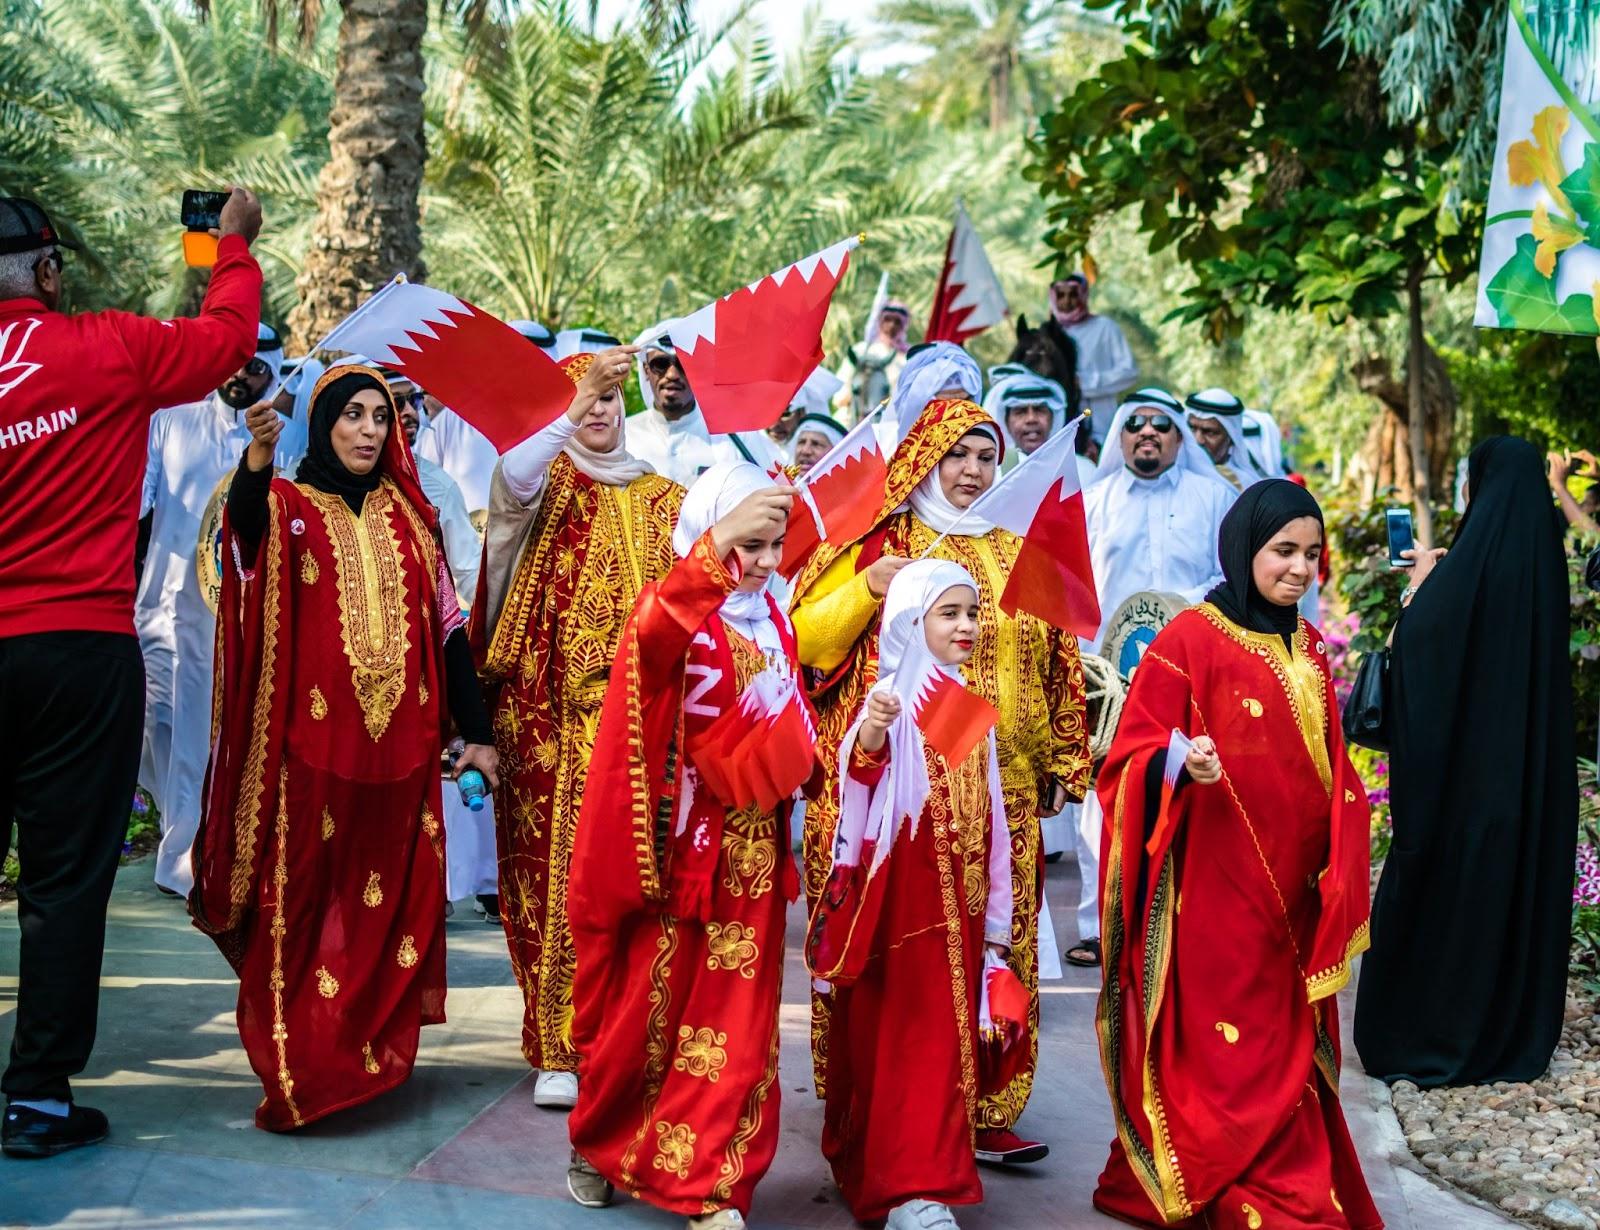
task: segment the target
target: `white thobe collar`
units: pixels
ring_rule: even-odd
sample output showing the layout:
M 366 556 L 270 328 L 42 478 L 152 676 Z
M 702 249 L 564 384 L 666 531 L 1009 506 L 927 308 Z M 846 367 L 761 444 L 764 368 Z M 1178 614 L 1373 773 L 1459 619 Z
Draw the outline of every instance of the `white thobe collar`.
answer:
M 1182 466 L 1176 463 L 1154 478 L 1147 478 L 1139 475 L 1130 468 L 1125 466 L 1121 475 L 1124 490 L 1130 494 L 1153 495 L 1164 490 L 1169 491 L 1176 490 L 1180 484 Z

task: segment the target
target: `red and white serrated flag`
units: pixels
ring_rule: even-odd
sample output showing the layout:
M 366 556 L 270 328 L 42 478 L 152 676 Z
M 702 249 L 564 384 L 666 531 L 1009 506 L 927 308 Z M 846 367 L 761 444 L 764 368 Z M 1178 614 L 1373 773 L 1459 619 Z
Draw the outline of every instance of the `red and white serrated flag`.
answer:
M 888 474 L 887 462 L 877 425 L 877 415 L 869 416 L 856 425 L 797 482 L 799 498 L 793 502 L 787 529 L 784 560 L 778 571 L 792 577 L 821 540 L 841 546 L 861 540 L 877 523 L 881 511 Z
M 1024 610 L 1057 627 L 1083 637 L 1094 637 L 1102 621 L 1091 561 L 1084 505 L 1073 442 L 1077 433 L 1069 427 L 1056 433 L 970 506 L 971 514 L 1020 535 L 1023 540 L 1000 601 L 1006 614 Z
M 778 420 L 826 355 L 820 342 L 832 295 L 860 239 L 857 235 L 811 255 L 672 322 L 666 328 L 711 433 L 765 430 Z
M 397 277 L 367 300 L 329 334 L 317 349 L 355 352 L 400 373 L 451 408 L 486 437 L 502 454 L 551 422 L 569 406 L 574 395 L 574 383 L 550 357 L 501 320 L 448 293 Z
M 903 690 L 913 696 L 913 717 L 925 740 L 952 765 L 961 764 L 998 721 L 998 710 L 986 700 L 966 687 L 956 678 L 940 669 L 926 649 L 920 646 L 920 652 L 908 654 L 897 672 L 896 692 L 902 691 L 900 679 L 909 666 L 915 673 L 907 677 Z
M 1163 766 L 1163 779 L 1156 820 L 1146 845 L 1147 851 L 1152 855 L 1164 845 L 1170 833 L 1171 821 L 1171 803 L 1193 741 L 1176 728 L 1170 732 L 1168 748 Z
M 1005 319 L 1009 310 L 1002 287 L 973 224 L 963 205 L 959 203 L 924 340 L 962 343 Z

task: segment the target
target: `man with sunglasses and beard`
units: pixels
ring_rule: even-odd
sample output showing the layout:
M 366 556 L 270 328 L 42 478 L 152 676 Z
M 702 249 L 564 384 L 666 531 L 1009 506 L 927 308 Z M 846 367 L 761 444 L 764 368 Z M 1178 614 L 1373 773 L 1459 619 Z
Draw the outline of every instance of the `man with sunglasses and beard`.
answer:
M 1092 643 L 1084 642 L 1085 651 L 1099 653 L 1114 613 L 1132 595 L 1149 591 L 1176 593 L 1189 602 L 1199 602 L 1223 577 L 1217 551 L 1221 521 L 1237 496 L 1191 433 L 1180 402 L 1164 390 L 1144 387 L 1117 405 L 1094 478 L 1085 489 L 1084 500 L 1092 566 L 1104 621 Z M 1070 964 L 1087 967 L 1100 965 L 1098 865 L 1102 818 L 1098 800 L 1092 790 L 1075 817 L 1074 834 L 1081 884 L 1077 921 L 1080 940 L 1063 955 Z
M 214 551 L 225 488 L 251 438 L 244 412 L 275 397 L 283 356 L 282 340 L 271 324 L 259 324 L 255 353 L 205 400 L 162 409 L 151 419 L 140 515 L 150 517 L 150 542 L 136 600 L 135 621 L 146 671 L 146 712 L 139 778 L 160 811 L 162 836 L 156 859 L 155 882 L 166 893 L 184 897 L 192 886 L 189 852 L 200 818 L 201 790 L 209 751 L 216 602 L 220 573 Z M 288 471 L 299 459 L 291 442 L 299 433 L 282 433 L 274 465 Z

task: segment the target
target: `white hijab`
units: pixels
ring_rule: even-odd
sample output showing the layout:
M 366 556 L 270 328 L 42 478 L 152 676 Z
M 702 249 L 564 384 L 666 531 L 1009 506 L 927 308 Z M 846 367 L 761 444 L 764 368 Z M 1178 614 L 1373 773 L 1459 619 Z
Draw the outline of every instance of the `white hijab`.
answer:
M 687 558 L 698 539 L 750 494 L 773 486 L 773 480 L 755 465 L 739 461 L 717 463 L 700 475 L 686 492 L 673 535 L 673 547 L 681 558 Z M 773 582 L 770 576 L 764 588 L 753 592 L 736 591 L 726 598 L 721 609 L 722 618 L 733 628 L 757 644 L 769 657 L 782 651 L 782 643 L 772 617 L 772 605 L 767 598 Z
M 924 618 L 945 592 L 960 585 L 979 593 L 977 582 L 965 568 L 946 560 L 922 559 L 905 566 L 891 582 L 882 611 L 877 680 L 872 691 L 892 693 L 901 701 L 901 712 L 888 729 L 889 766 L 879 784 L 872 790 L 850 778 L 848 768 L 865 714 L 859 714 L 841 744 L 841 813 L 835 836 L 833 856 L 835 866 L 857 866 L 867 843 L 875 844 L 869 874 L 875 873 L 890 853 L 902 827 L 909 821 L 911 836 L 916 837 L 923 806 L 931 789 L 920 730 L 914 719 L 915 689 L 928 667 L 964 684 L 961 668 L 940 663 L 927 648 Z M 993 730 L 988 735 L 988 785 L 995 839 L 991 842 L 988 923 L 1009 930 L 1011 909 L 1010 844 L 999 837 L 1007 830 Z
M 907 360 L 896 382 L 882 425 L 880 439 L 893 432 L 893 439 L 884 439 L 886 455 L 903 439 L 928 403 L 945 389 L 960 387 L 969 399 L 976 400 L 982 396 L 982 373 L 975 360 L 960 346 L 950 342 L 936 342 L 918 351 Z
M 969 515 L 967 511 L 956 507 L 944 493 L 940 479 L 937 463 L 913 490 L 908 499 L 909 506 L 915 515 L 938 534 L 980 538 L 994 528 L 993 523 L 981 517 Z M 982 434 L 990 438 L 1003 453 L 1004 446 L 996 429 L 987 424 L 977 424 L 966 435 Z M 1000 468 L 996 465 L 996 480 Z

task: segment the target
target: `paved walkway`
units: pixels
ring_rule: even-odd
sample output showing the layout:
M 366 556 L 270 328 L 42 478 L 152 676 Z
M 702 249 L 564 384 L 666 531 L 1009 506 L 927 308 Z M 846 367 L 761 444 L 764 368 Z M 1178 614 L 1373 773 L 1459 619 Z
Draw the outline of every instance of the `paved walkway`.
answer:
M 461 908 L 449 924 L 449 1024 L 426 1029 L 415 1074 L 408 1084 L 379 1100 L 284 1137 L 255 1130 L 251 1118 L 260 1088 L 238 1044 L 233 1017 L 235 982 L 211 943 L 189 926 L 181 904 L 154 891 L 147 862 L 122 869 L 112 903 L 98 1045 L 90 1069 L 75 1085 L 83 1101 L 106 1109 L 114 1126 L 111 1143 L 41 1163 L 0 1159 L 0 1226 L 93 1228 L 354 1227 L 371 1230 L 456 1226 L 482 1230 L 672 1228 L 682 1221 L 629 1202 L 600 1213 L 579 1209 L 566 1198 L 564 1116 L 532 1107 L 531 1079 L 518 1050 L 520 1004 L 500 931 Z M 959 1214 L 965 1230 L 1053 1227 L 1109 1230 L 1117 1224 L 1094 1213 L 1088 1199 L 1113 1133 L 1091 1025 L 1098 975 L 1070 969 L 1065 980 L 1046 984 L 1040 1079 L 1023 1128 L 1053 1146 L 1045 1163 L 1014 1174 L 985 1173 L 986 1204 Z M 810 1094 L 804 976 L 792 933 L 783 1014 L 782 1137 L 776 1163 L 759 1190 L 751 1222 L 758 1227 L 851 1227 L 819 1153 L 821 1106 Z M 1342 1093 L 1375 1196 L 1391 1230 L 1476 1230 L 1507 1225 L 1502 1217 L 1462 1202 L 1414 1171 L 1379 1084 L 1347 1069 Z M 15 908 L 0 909 L 0 1019 L 14 1010 L 17 946 Z M 1070 938 L 1076 871 L 1066 864 L 1050 868 L 1048 889 L 1065 948 Z

